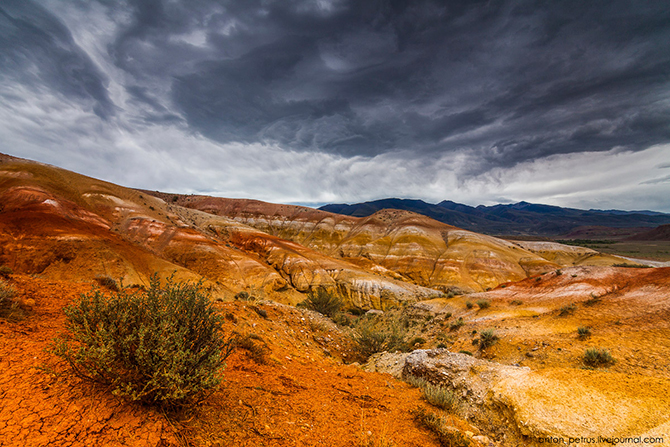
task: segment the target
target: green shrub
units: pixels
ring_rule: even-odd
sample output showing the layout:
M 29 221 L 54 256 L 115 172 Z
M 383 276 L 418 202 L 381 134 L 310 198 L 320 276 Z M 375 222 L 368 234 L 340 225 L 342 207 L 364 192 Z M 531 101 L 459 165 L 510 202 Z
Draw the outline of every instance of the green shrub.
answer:
M 25 317 L 25 313 L 19 304 L 15 299 L 17 295 L 16 290 L 7 282 L 1 279 L 0 280 L 0 317 L 10 321 L 17 321 L 21 320 Z
M 451 323 L 449 327 L 451 331 L 455 331 L 457 330 L 464 325 L 465 325 L 465 323 L 462 317 L 459 317 L 458 320 L 452 323 Z
M 10 284 L 3 280 L 0 280 L 0 305 L 5 305 L 10 302 L 14 299 L 16 295 L 16 291 Z
M 333 322 L 340 326 L 345 327 L 355 327 L 356 323 L 360 318 L 360 317 L 351 316 L 347 314 L 342 312 L 338 312 L 331 318 Z
M 115 280 L 112 277 L 104 275 L 99 275 L 94 278 L 97 283 L 101 286 L 106 288 L 112 291 L 118 292 L 120 290 L 119 286 Z
M 479 346 L 481 350 L 484 350 L 496 343 L 499 339 L 492 329 L 481 331 L 480 336 Z
M 256 298 L 245 291 L 240 291 L 233 297 L 237 300 L 246 301 L 255 301 Z
M 517 305 L 515 306 L 521 305 L 524 303 L 520 300 L 516 299 L 510 302 L 511 305 Z
M 606 349 L 600 350 L 595 348 L 591 348 L 587 349 L 583 357 L 583 362 L 585 366 L 593 368 L 598 367 L 611 365 L 617 362 Z
M 170 277 L 162 288 L 158 276 L 153 275 L 148 289 L 131 293 L 125 288 L 109 296 L 103 294 L 99 289 L 82 295 L 65 309 L 67 332 L 52 344 L 52 352 L 68 361 L 77 376 L 110 386 L 114 394 L 136 401 L 164 406 L 181 406 L 194 400 L 205 391 L 217 386 L 222 381 L 218 371 L 236 344 L 233 338 L 225 339 L 221 333 L 222 319 L 214 310 L 210 301 L 200 290 L 200 284 L 176 284 Z
M 465 350 L 460 350 L 459 353 L 460 353 L 471 356 L 473 355 L 472 352 Z
M 491 303 L 489 300 L 478 300 L 476 303 L 480 309 L 485 309 L 490 307 Z
M 466 303 L 465 304 L 467 309 L 471 309 L 475 306 L 474 305 L 471 301 L 466 301 Z
M 447 411 L 456 411 L 458 404 L 458 400 L 454 393 L 447 389 L 441 386 L 432 384 L 423 378 L 409 374 L 404 379 L 408 384 L 421 389 L 423 398 L 432 405 Z
M 562 270 L 561 269 L 557 269 L 555 272 L 556 275 L 559 276 L 563 274 Z
M 13 274 L 13 270 L 10 267 L 6 266 L 2 265 L 4 266 L 0 266 L 0 277 L 7 279 L 9 278 L 9 276 Z
M 234 343 L 234 347 L 247 351 L 254 362 L 261 364 L 266 364 L 270 350 L 263 338 L 256 334 L 251 333 L 243 337 L 236 337 Z
M 586 327 L 578 327 L 577 331 L 579 339 L 585 339 L 591 336 L 591 332 L 590 328 Z
M 574 313 L 577 307 L 573 304 L 569 304 L 560 308 L 559 312 L 559 316 L 566 316 Z
M 422 388 L 423 396 L 427 402 L 434 406 L 446 411 L 452 412 L 456 410 L 458 405 L 458 400 L 453 392 L 441 386 L 428 383 Z
M 428 429 L 436 435 L 441 447 L 467 447 L 470 445 L 470 441 L 459 431 L 454 428 L 450 427 L 446 419 L 432 412 L 427 412 L 423 408 L 419 408 L 413 411 L 414 419 L 419 425 Z
M 353 333 L 352 337 L 358 352 L 365 360 L 372 355 L 379 352 L 400 350 L 404 350 L 405 346 L 401 337 L 395 328 L 387 329 L 379 329 L 370 323 L 360 325 Z
M 324 288 L 319 288 L 309 292 L 307 299 L 300 303 L 299 306 L 318 312 L 331 318 L 340 311 L 342 305 L 342 301 L 337 295 L 333 294 Z

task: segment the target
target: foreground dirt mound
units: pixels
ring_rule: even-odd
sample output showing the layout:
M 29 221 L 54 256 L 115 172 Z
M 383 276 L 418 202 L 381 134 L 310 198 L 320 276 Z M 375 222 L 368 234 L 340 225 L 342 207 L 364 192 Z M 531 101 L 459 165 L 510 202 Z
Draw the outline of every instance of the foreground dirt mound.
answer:
M 72 378 L 65 365 L 43 350 L 62 329 L 65 321 L 61 308 L 78 294 L 89 291 L 92 284 L 55 281 L 12 275 L 9 281 L 18 292 L 19 300 L 29 306 L 23 321 L 0 320 L 0 446 L 165 446 L 267 446 L 324 445 L 333 446 L 374 445 L 433 446 L 440 445 L 433 434 L 417 425 L 412 414 L 417 407 L 427 407 L 418 390 L 387 375 L 365 373 L 356 367 L 344 365 L 337 359 L 351 357 L 351 342 L 334 324 L 319 314 L 267 301 L 220 303 L 219 310 L 226 317 L 226 331 L 251 337 L 258 349 L 239 350 L 227 360 L 222 387 L 199 405 L 180 415 L 172 415 L 118 400 L 106 389 Z M 454 416 L 450 421 L 454 429 L 476 435 L 479 430 Z

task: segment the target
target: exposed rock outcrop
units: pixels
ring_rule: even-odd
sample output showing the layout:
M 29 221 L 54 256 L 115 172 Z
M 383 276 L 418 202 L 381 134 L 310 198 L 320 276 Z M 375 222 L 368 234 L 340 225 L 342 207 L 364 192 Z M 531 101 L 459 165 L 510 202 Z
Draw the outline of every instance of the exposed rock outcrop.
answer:
M 670 421 L 670 404 L 663 396 L 670 394 L 670 381 L 661 379 L 598 371 L 557 368 L 533 371 L 529 368 L 504 365 L 441 349 L 415 351 L 404 357 L 403 376 L 417 376 L 453 390 L 463 403 L 460 412 L 505 445 L 544 445 L 547 437 L 562 438 L 567 445 L 569 439 L 591 439 L 619 437 L 634 437 L 649 433 L 667 437 L 667 428 Z M 383 371 L 386 364 L 389 372 L 396 373 L 403 357 L 385 354 L 374 359 L 375 371 Z

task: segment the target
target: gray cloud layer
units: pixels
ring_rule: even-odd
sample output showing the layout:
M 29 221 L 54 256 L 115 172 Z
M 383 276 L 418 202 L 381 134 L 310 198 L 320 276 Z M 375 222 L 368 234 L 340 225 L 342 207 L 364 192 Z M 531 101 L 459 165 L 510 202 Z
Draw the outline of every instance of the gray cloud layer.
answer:
M 557 155 L 601 151 L 639 151 L 670 142 L 670 9 L 665 1 L 583 1 L 537 2 L 528 0 L 450 1 L 227 0 L 46 1 L 44 6 L 25 0 L 8 0 L 0 4 L 0 75 L 3 83 L 46 88 L 119 128 L 162 127 L 179 128 L 185 135 L 199 134 L 218 144 L 264 145 L 275 150 L 318 154 L 344 158 L 394 156 L 424 166 L 430 178 L 432 161 L 461 154 L 467 159 L 454 174 L 460 181 Z M 11 93 L 3 92 L 3 101 L 14 101 Z

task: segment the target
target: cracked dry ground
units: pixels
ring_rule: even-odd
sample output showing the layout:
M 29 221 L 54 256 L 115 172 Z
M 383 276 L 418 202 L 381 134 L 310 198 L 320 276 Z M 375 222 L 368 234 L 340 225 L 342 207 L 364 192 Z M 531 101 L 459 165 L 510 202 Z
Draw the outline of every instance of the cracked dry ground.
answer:
M 226 317 L 226 329 L 244 334 L 253 333 L 265 340 L 270 350 L 266 363 L 256 363 L 246 351 L 238 351 L 228 359 L 222 386 L 202 403 L 177 416 L 123 401 L 115 397 L 106 389 L 73 378 L 62 363 L 43 350 L 64 327 L 63 306 L 80 293 L 89 292 L 91 284 L 52 281 L 15 275 L 11 281 L 23 302 L 35 304 L 23 320 L 15 322 L 0 319 L 0 446 L 316 446 L 350 446 L 372 441 L 378 446 L 383 439 L 399 446 L 438 446 L 438 442 L 433 435 L 417 425 L 411 411 L 428 405 L 420 399 L 419 391 L 386 375 L 362 372 L 357 367 L 344 365 L 334 358 L 347 353 L 347 340 L 326 321 L 309 313 L 273 303 L 221 303 L 219 307 Z M 454 416 L 451 420 L 455 428 L 478 434 L 478 430 Z M 262 318 L 255 309 L 264 309 L 268 318 Z M 334 357 L 324 354 L 324 346 Z

